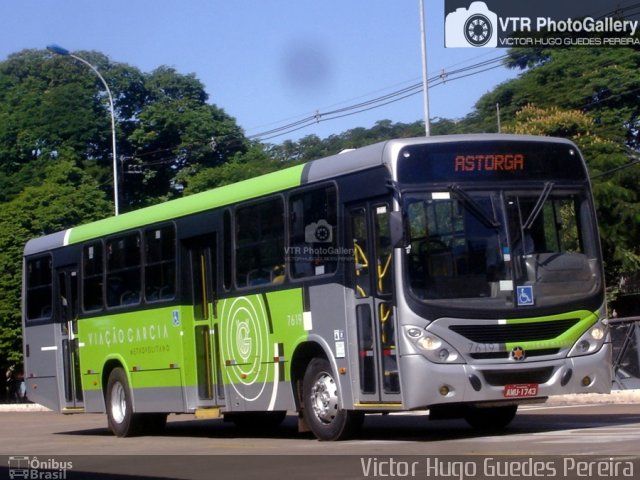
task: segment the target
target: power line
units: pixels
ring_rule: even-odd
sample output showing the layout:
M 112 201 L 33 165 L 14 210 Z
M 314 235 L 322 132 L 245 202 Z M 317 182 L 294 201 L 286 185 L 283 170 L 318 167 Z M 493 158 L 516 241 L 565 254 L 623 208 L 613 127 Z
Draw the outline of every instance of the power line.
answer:
M 590 176 L 591 179 L 595 179 L 610 175 L 639 164 L 640 164 L 640 158 L 633 156 L 631 156 L 635 159 L 625 164 L 600 173 L 595 175 Z
M 312 114 L 294 122 L 249 136 L 248 139 L 268 140 L 297 131 L 315 124 L 357 114 L 385 106 L 405 99 L 422 92 L 422 81 L 398 90 L 361 102 L 337 109 Z M 504 66 L 504 60 L 510 56 L 506 54 L 501 56 L 449 71 L 444 70 L 428 79 L 429 88 L 484 72 Z

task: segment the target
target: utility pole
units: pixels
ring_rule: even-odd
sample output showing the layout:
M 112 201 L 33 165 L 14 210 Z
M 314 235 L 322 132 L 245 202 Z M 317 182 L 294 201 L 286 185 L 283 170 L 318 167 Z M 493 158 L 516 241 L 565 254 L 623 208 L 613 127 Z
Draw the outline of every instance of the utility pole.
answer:
M 426 39 L 424 5 L 424 0 L 420 0 L 419 5 L 420 9 L 421 37 L 422 61 L 423 91 L 424 122 L 425 124 L 425 134 L 428 138 L 430 134 L 429 107 L 428 84 Z
M 114 193 L 114 206 L 115 216 L 119 215 L 119 190 L 118 185 L 119 181 L 117 160 L 116 141 L 115 110 L 112 94 L 108 84 L 97 68 L 85 59 L 73 54 L 68 50 L 57 45 L 49 45 L 45 48 L 53 53 L 63 56 L 67 56 L 76 60 L 82 63 L 91 69 L 99 79 L 103 85 L 108 96 L 110 108 L 112 143 L 112 154 Z

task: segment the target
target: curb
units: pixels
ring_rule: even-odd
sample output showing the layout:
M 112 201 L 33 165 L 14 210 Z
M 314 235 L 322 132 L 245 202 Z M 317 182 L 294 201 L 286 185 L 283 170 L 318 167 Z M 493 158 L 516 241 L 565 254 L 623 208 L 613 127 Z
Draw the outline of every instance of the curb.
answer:
M 23 403 L 21 404 L 0 404 L 0 413 L 5 412 L 42 412 L 51 411 L 51 410 L 41 405 L 34 403 Z
M 545 404 L 551 406 L 579 405 L 596 404 L 640 404 L 640 389 L 634 389 L 632 390 L 614 390 L 609 394 L 600 394 L 596 393 L 586 394 L 571 394 L 555 396 L 550 397 Z

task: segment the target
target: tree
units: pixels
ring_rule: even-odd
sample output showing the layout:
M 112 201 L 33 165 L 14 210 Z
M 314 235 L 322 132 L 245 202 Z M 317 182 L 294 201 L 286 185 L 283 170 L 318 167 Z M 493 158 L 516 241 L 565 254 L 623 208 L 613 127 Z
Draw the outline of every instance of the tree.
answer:
M 201 82 L 192 75 L 180 75 L 173 69 L 161 67 L 146 77 L 148 92 L 148 101 L 138 115 L 139 122 L 131 135 L 132 154 L 129 163 L 141 167 L 143 174 L 127 180 L 131 187 L 126 193 L 132 205 L 140 206 L 160 200 L 164 200 L 181 195 L 180 184 L 177 180 L 182 169 L 210 168 L 222 164 L 247 150 L 249 144 L 234 119 L 228 116 L 222 109 L 206 103 L 208 97 Z M 136 194 L 140 191 L 145 192 L 143 197 Z
M 246 139 L 233 118 L 214 105 L 207 103 L 208 97 L 201 82 L 193 74 L 183 75 L 168 67 L 161 67 L 147 75 L 126 64 L 113 62 L 98 52 L 78 52 L 79 56 L 98 68 L 113 93 L 116 118 L 118 165 L 123 168 L 121 194 L 123 211 L 181 195 L 175 178 L 182 168 L 199 165 L 210 167 L 223 163 L 247 149 Z M 107 194 L 113 191 L 110 109 L 103 86 L 98 78 L 81 63 L 46 51 L 27 50 L 11 56 L 0 64 L 0 202 L 12 199 L 27 185 L 42 182 L 47 165 L 57 162 L 62 150 L 74 152 L 76 162 L 96 177 Z
M 332 135 L 323 140 L 315 135 L 308 135 L 297 141 L 287 140 L 279 145 L 267 145 L 267 151 L 271 157 L 282 162 L 290 163 L 294 162 L 301 163 L 336 154 L 346 149 L 352 149 L 395 138 L 419 137 L 424 135 L 424 124 L 418 121 L 410 124 L 400 123 L 394 123 L 389 120 L 380 120 L 370 129 L 360 127 L 348 130 L 338 135 Z
M 630 48 L 574 48 L 534 49 L 510 49 L 507 67 L 523 69 L 521 77 L 503 83 L 482 97 L 477 103 L 474 112 L 465 119 L 467 127 L 474 131 L 495 131 L 495 105 L 499 104 L 503 123 L 514 119 L 516 113 L 531 102 L 542 108 L 554 106 L 589 113 L 602 132 L 602 136 L 615 141 L 621 141 L 633 149 L 640 149 L 640 77 L 637 73 L 640 67 L 640 51 Z
M 270 158 L 260 145 L 255 144 L 245 153 L 238 153 L 230 161 L 216 167 L 193 169 L 183 169 L 178 178 L 179 183 L 184 187 L 184 194 L 188 195 L 226 185 L 274 171 L 284 167 L 283 162 Z
M 95 180 L 78 167 L 73 160 L 61 159 L 57 163 L 49 165 L 44 172 L 45 179 L 40 185 L 27 187 L 11 201 L 4 203 L 0 213 L 0 268 L 3 274 L 0 278 L 0 365 L 10 362 L 19 362 L 21 358 L 21 335 L 20 304 L 22 269 L 22 252 L 28 239 L 63 230 L 72 226 L 103 218 L 111 212 L 112 207 Z
M 39 183 L 44 177 L 44 172 L 48 165 L 56 161 L 61 149 L 68 149 L 77 152 L 78 156 L 106 163 L 107 157 L 102 152 L 110 151 L 107 140 L 109 128 L 108 117 L 98 114 L 103 107 L 94 91 L 94 78 L 88 74 L 77 75 L 78 67 L 66 59 L 62 62 L 54 61 L 49 54 L 39 51 L 26 51 L 12 56 L 0 66 L 0 201 L 11 199 L 30 183 Z

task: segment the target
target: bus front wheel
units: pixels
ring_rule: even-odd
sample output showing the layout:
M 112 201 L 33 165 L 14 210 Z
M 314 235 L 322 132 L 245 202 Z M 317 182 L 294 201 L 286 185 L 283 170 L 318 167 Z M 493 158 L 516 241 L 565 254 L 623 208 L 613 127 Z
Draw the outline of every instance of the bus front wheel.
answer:
M 305 372 L 303 383 L 303 400 L 304 408 L 303 413 L 306 423 L 317 438 L 326 441 L 339 440 L 347 438 L 361 425 L 364 417 L 361 412 L 348 411 L 340 408 L 339 390 L 330 363 L 324 358 L 314 358 L 309 364 Z
M 142 426 L 142 419 L 140 415 L 134 414 L 130 390 L 126 374 L 122 368 L 119 367 L 112 370 L 109 376 L 107 384 L 106 404 L 108 420 L 108 427 L 117 437 L 125 437 L 137 434 Z

